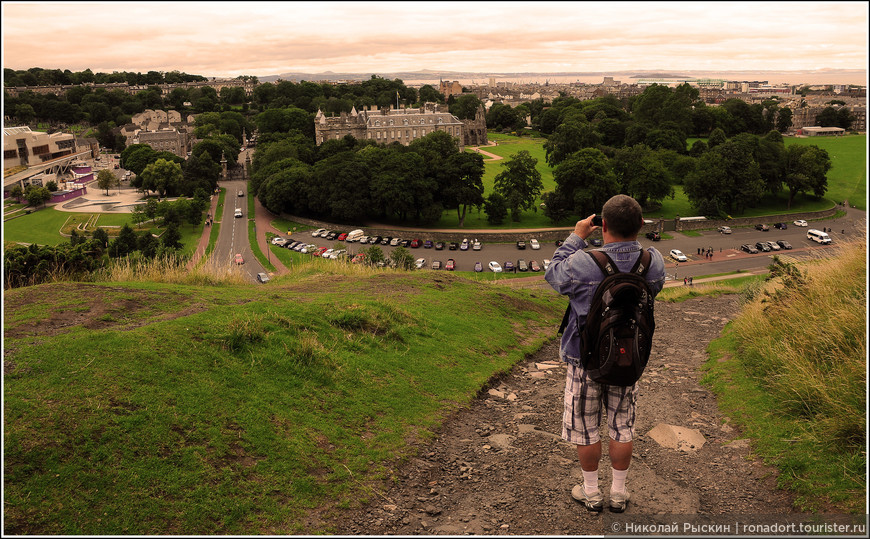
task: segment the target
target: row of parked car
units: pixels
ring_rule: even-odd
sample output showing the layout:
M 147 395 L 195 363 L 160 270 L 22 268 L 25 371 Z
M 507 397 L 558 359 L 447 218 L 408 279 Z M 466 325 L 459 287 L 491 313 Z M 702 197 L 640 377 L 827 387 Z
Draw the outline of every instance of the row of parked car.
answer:
M 489 270 L 495 273 L 518 271 L 521 272 L 526 272 L 530 271 L 535 272 L 545 271 L 549 266 L 551 261 L 548 259 L 543 259 L 543 265 L 534 260 L 527 261 L 524 259 L 519 259 L 516 264 L 512 261 L 506 261 L 503 267 L 498 261 L 490 261 L 487 266 Z M 456 269 L 456 264 L 455 260 L 451 258 L 443 266 L 441 260 L 433 260 L 430 267 L 434 270 L 444 269 L 451 271 Z M 427 265 L 427 260 L 424 258 L 418 258 L 415 262 L 415 269 L 424 269 Z M 474 263 L 473 272 L 483 272 L 483 264 L 479 261 Z
M 743 244 L 740 248 L 741 250 L 750 254 L 756 254 L 760 252 L 767 252 L 785 250 L 789 250 L 793 248 L 791 244 L 784 240 L 780 240 L 776 241 L 758 242 L 754 245 L 749 244 Z
M 418 239 L 420 238 L 404 239 L 399 237 L 379 236 L 366 236 L 362 230 L 356 230 L 349 232 L 332 231 L 322 228 L 315 230 L 311 233 L 312 237 L 319 237 L 331 241 L 376 245 L 402 246 L 408 248 L 433 248 L 437 250 L 459 250 L 464 251 L 468 250 L 481 251 L 483 243 L 478 240 L 465 238 L 460 242 L 448 242 Z

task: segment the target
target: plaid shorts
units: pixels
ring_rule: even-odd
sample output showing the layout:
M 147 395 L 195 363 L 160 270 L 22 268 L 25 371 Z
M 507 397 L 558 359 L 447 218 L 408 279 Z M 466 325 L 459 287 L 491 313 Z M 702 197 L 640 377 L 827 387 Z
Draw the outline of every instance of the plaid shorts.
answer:
M 617 442 L 629 442 L 633 440 L 637 392 L 637 384 L 628 387 L 603 385 L 583 377 L 583 369 L 568 363 L 564 401 L 563 427 L 562 438 L 568 442 L 579 445 L 592 445 L 600 440 L 599 427 L 601 420 L 603 402 L 606 410 L 610 438 Z

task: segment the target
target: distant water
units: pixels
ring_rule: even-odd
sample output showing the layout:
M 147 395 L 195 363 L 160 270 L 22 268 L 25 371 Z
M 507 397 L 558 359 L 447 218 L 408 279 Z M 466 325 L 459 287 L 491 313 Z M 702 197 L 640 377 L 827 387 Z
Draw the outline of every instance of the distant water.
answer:
M 660 77 L 656 75 L 634 72 L 630 73 L 562 74 L 557 75 L 537 74 L 502 76 L 495 74 L 483 74 L 474 77 L 464 76 L 457 78 L 446 78 L 442 80 L 457 80 L 464 85 L 487 85 L 491 78 L 498 82 L 546 84 L 547 80 L 551 83 L 572 83 L 601 84 L 606 75 L 624 84 L 632 84 L 640 78 L 678 78 L 721 79 L 731 81 L 766 81 L 770 84 L 814 85 L 831 84 L 856 85 L 863 86 L 867 84 L 867 71 L 854 71 L 852 72 L 814 72 L 810 73 L 786 72 L 670 72 L 668 77 Z M 418 78 L 420 79 L 402 78 L 405 84 L 411 86 L 421 86 L 427 84 L 437 86 L 441 79 L 437 78 L 432 79 Z

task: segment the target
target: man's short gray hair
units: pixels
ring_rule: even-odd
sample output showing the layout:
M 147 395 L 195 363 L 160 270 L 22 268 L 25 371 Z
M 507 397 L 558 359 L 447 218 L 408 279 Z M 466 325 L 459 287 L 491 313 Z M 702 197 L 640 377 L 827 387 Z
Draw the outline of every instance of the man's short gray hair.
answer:
M 611 198 L 603 205 L 602 216 L 607 223 L 607 229 L 617 236 L 628 239 L 635 238 L 643 225 L 642 210 L 640 204 L 633 198 L 629 196 L 620 194 Z

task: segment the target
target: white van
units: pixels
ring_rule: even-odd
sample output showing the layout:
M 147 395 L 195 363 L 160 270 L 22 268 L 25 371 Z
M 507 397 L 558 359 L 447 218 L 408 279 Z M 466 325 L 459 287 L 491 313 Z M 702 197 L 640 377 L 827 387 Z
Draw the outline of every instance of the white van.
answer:
M 821 244 L 828 244 L 832 243 L 832 241 L 828 234 L 815 229 L 809 229 L 807 232 L 807 239 L 815 241 Z
M 347 237 L 345 238 L 345 242 L 353 243 L 357 241 L 364 235 L 364 231 L 360 229 L 356 229 L 348 233 Z

